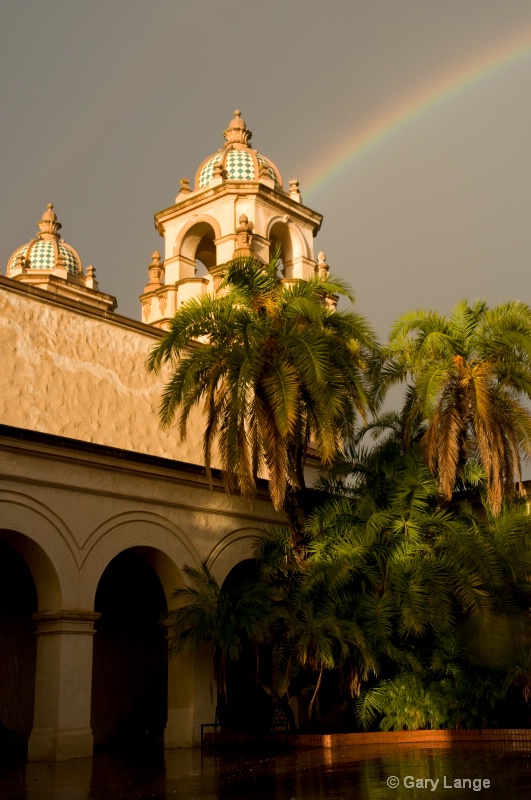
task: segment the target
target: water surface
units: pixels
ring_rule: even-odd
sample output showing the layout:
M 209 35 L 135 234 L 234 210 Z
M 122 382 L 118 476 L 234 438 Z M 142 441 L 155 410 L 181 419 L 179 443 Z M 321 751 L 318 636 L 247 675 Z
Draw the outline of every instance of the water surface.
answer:
M 5 800 L 352 800 L 401 800 L 417 798 L 445 798 L 449 800 L 484 797 L 491 800 L 528 800 L 531 796 L 531 752 L 513 743 L 497 747 L 484 745 L 468 745 L 445 749 L 411 745 L 346 747 L 324 750 L 263 751 L 259 749 L 201 754 L 198 749 L 161 752 L 99 754 L 93 758 L 55 764 L 0 764 L 0 799 Z

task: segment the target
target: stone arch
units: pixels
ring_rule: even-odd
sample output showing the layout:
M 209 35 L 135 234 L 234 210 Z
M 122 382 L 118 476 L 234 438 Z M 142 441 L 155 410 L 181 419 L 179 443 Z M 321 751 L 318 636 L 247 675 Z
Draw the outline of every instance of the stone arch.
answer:
M 168 660 L 165 634 L 158 623 L 161 614 L 174 605 L 173 591 L 183 585 L 181 567 L 186 563 L 199 563 L 199 557 L 185 533 L 176 525 L 161 515 L 148 511 L 121 513 L 110 518 L 92 532 L 85 546 L 82 573 L 88 607 L 102 614 L 96 625 L 93 678 L 92 722 L 96 745 L 115 740 L 119 743 L 120 738 L 129 727 L 132 733 L 141 738 L 143 728 L 147 738 L 160 735 L 160 727 L 165 724 L 164 736 L 168 746 L 190 746 L 193 740 L 193 675 L 197 672 L 188 653 Z M 156 598 L 157 590 L 145 569 L 143 583 L 150 583 L 151 589 L 145 597 L 152 613 L 151 621 L 136 631 L 127 625 L 117 628 L 124 647 L 114 652 L 111 633 L 118 606 L 108 589 L 98 596 L 98 589 L 107 572 L 122 561 L 122 568 L 127 569 L 126 559 L 141 559 L 158 581 L 164 598 L 163 608 Z M 109 698 L 101 688 L 99 676 L 107 668 L 117 687 L 114 711 L 105 711 Z M 140 662 L 121 687 L 120 672 L 128 669 L 124 659 L 129 652 L 132 661 Z M 157 658 L 149 664 L 145 656 L 151 647 Z M 116 573 L 123 583 L 125 575 L 123 571 Z M 155 716 L 150 715 L 153 708 L 157 710 Z M 164 715 L 161 706 L 163 701 L 165 705 Z
M 27 538 L 10 531 L 0 531 L 0 724 L 16 735 L 10 742 L 13 752 L 8 748 L 4 755 L 22 754 L 32 729 L 34 710 L 36 663 L 36 640 L 32 615 L 37 612 L 38 604 L 36 585 L 24 554 L 27 542 L 21 541 Z M 34 551 L 39 546 L 33 545 Z
M 76 577 L 78 568 L 74 554 L 73 536 L 64 522 L 45 505 L 22 493 L 2 491 L 0 497 L 2 528 L 0 538 L 12 546 L 20 555 L 28 566 L 35 583 L 38 599 L 38 611 L 57 609 L 63 607 L 69 600 L 75 602 Z
M 207 215 L 203 215 L 195 219 L 178 234 L 173 249 L 173 257 L 177 256 L 187 260 L 191 263 L 201 262 L 209 271 L 217 264 L 217 256 L 216 241 L 221 238 L 221 231 L 218 221 Z
M 231 570 L 241 561 L 253 559 L 254 555 L 254 548 L 258 540 L 263 537 L 263 532 L 260 528 L 246 527 L 234 530 L 222 537 L 210 552 L 207 562 L 220 584 L 224 581 Z
M 309 257 L 307 243 L 298 228 L 294 225 L 287 222 L 285 218 L 276 216 L 269 221 L 267 232 L 267 237 L 270 242 L 270 257 L 273 258 L 277 246 L 281 247 L 281 257 L 283 265 L 283 276 L 288 279 L 294 277 L 294 264 L 301 259 L 305 259 Z
M 272 707 L 271 690 L 273 686 L 272 671 L 273 665 L 271 645 L 265 643 L 249 642 L 244 639 L 238 659 L 227 663 L 227 697 L 229 705 L 233 705 L 238 709 L 239 723 L 244 730 L 265 733 L 271 729 Z M 235 593 L 237 597 L 243 597 L 245 593 L 245 585 L 249 582 L 253 585 L 256 581 L 260 581 L 260 568 L 258 562 L 253 557 L 246 557 L 233 565 L 225 577 L 222 586 L 222 592 Z
M 166 593 L 158 572 L 168 577 L 168 563 L 155 548 L 144 546 L 132 546 L 120 551 L 108 564 L 99 579 L 94 601 L 95 612 L 100 615 L 95 625 L 91 702 L 91 722 L 95 745 L 142 745 L 161 739 L 168 719 L 168 676 L 166 632 L 161 621 L 168 608 Z
M 155 571 L 164 589 L 167 605 L 171 607 L 173 590 L 182 584 L 181 566 L 187 563 L 199 563 L 200 558 L 187 536 L 179 527 L 159 514 L 145 512 L 125 512 L 110 518 L 92 532 L 85 546 L 82 571 L 82 581 L 85 587 L 87 607 L 92 609 L 98 584 L 103 573 L 110 562 L 122 551 L 133 548 L 142 549 L 149 564 Z M 146 556 L 149 551 L 152 555 Z
M 285 278 L 292 278 L 293 268 L 293 245 L 291 233 L 287 223 L 278 218 L 270 223 L 267 236 L 270 242 L 270 258 L 271 260 L 279 249 L 280 255 L 282 273 Z

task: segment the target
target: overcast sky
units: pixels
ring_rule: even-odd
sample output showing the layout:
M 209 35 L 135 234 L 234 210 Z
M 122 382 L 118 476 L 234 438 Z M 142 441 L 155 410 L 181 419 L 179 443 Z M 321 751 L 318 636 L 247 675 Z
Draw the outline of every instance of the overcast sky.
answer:
M 1 0 L 0 27 L 1 170 L 0 261 L 3 275 L 11 251 L 34 236 L 47 202 L 53 202 L 67 242 L 78 250 L 84 266 L 94 264 L 102 291 L 117 295 L 119 312 L 140 319 L 138 295 L 142 292 L 152 251 L 163 246 L 153 224 L 153 214 L 173 203 L 182 176 L 192 179 L 201 160 L 223 145 L 222 133 L 237 107 L 253 133 L 252 145 L 278 165 L 284 180 L 299 178 L 304 203 L 325 216 L 314 250 L 325 250 L 332 270 L 351 282 L 359 307 L 384 339 L 397 315 L 419 306 L 447 312 L 458 299 L 484 297 L 490 305 L 517 297 L 531 304 L 531 2 L 527 0 L 246 0 Z M 502 63 L 482 79 L 450 94 L 349 162 L 327 180 L 313 180 L 335 152 L 394 109 L 406 108 L 411 98 L 484 61 L 515 44 L 521 57 Z

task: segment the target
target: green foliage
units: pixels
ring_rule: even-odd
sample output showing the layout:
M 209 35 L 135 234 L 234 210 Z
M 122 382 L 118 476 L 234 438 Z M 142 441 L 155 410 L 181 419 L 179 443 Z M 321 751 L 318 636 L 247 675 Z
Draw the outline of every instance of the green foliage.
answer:
M 388 347 L 382 352 L 377 399 L 382 399 L 389 385 L 410 379 L 409 414 L 422 419 L 428 424 L 421 443 L 431 472 L 436 476 L 441 496 L 449 502 L 465 466 L 479 464 L 485 480 L 488 503 L 494 515 L 500 514 L 504 497 L 511 498 L 521 481 L 521 456 L 531 455 L 531 415 L 525 403 L 531 396 L 531 309 L 524 303 L 513 301 L 489 309 L 482 300 L 472 306 L 461 300 L 448 318 L 431 311 L 418 310 L 402 316 L 394 325 Z M 468 475 L 477 481 L 479 472 L 468 469 Z
M 501 675 L 448 664 L 444 675 L 419 675 L 402 672 L 391 680 L 385 680 L 375 687 L 364 692 L 356 706 L 356 718 L 361 727 L 368 729 L 379 718 L 379 729 L 387 731 L 414 730 L 448 728 L 452 729 L 461 728 L 474 729 L 486 727 L 496 727 L 506 692 Z
M 363 681 L 372 681 L 382 673 L 385 679 L 367 692 L 358 706 L 358 721 L 366 726 L 379 714 L 385 729 L 459 726 L 476 727 L 494 723 L 501 713 L 501 701 L 512 684 L 531 697 L 528 660 L 522 655 L 531 642 L 531 623 L 528 610 L 531 592 L 531 522 L 525 506 L 515 506 L 497 517 L 478 517 L 465 505 L 446 510 L 438 506 L 436 484 L 425 464 L 416 434 L 405 444 L 398 418 L 389 414 L 381 427 L 392 431 L 370 451 L 351 451 L 345 459 L 330 484 L 333 497 L 309 519 L 308 566 L 302 583 L 315 592 L 340 597 L 342 612 L 357 621 L 375 657 L 371 669 L 362 675 Z M 346 665 L 357 662 L 356 648 L 352 644 Z
M 375 347 L 374 335 L 364 318 L 352 311 L 332 311 L 323 300 L 332 295 L 352 296 L 340 280 L 311 280 L 285 284 L 281 279 L 276 258 L 268 266 L 255 258 L 240 258 L 228 263 L 221 275 L 221 284 L 215 296 L 207 295 L 184 304 L 171 322 L 170 330 L 151 354 L 147 368 L 157 372 L 166 364 L 173 371 L 161 399 L 160 420 L 167 427 L 177 418 L 181 438 L 185 436 L 192 408 L 201 406 L 205 418 L 204 455 L 208 471 L 216 441 L 227 488 L 237 487 L 246 498 L 254 497 L 258 475 L 268 475 L 271 498 L 276 510 L 285 505 L 292 522 L 296 517 L 286 502 L 289 492 L 304 489 L 304 465 L 310 441 L 314 442 L 323 464 L 331 463 L 342 443 L 351 436 L 357 412 L 364 415 L 369 405 L 367 369 L 368 359 Z
M 449 320 L 433 312 L 416 311 L 399 319 L 383 357 L 376 357 L 373 335 L 362 318 L 350 312 L 330 312 L 323 303 L 324 295 L 349 293 L 340 283 L 313 281 L 282 285 L 275 265 L 244 258 L 226 265 L 220 294 L 186 304 L 172 322 L 171 330 L 150 356 L 152 370 L 167 364 L 174 371 L 162 398 L 161 420 L 169 425 L 176 416 L 183 436 L 193 407 L 200 404 L 205 414 L 204 448 L 208 468 L 216 439 L 228 487 L 237 486 L 245 497 L 253 497 L 258 475 L 267 473 L 274 507 L 284 506 L 291 524 L 268 529 L 256 548 L 260 576 L 234 589 L 221 590 L 205 564 L 184 570 L 189 584 L 174 595 L 182 605 L 168 616 L 175 649 L 206 640 L 214 647 L 214 670 L 220 692 L 225 693 L 227 660 L 238 660 L 246 644 L 270 646 L 276 673 L 269 695 L 286 702 L 292 693 L 309 696 L 308 715 L 315 713 L 324 673 L 335 675 L 343 693 L 357 700 L 357 720 L 364 728 L 378 724 L 385 730 L 495 726 L 503 717 L 505 700 L 516 695 L 531 700 L 531 521 L 525 506 L 515 501 L 511 487 L 520 475 L 520 455 L 531 452 L 531 417 L 522 400 L 531 398 L 531 309 L 519 302 L 488 309 L 484 303 L 459 303 Z M 377 386 L 371 401 L 376 407 L 390 384 L 410 379 L 402 411 L 382 413 L 355 433 L 355 417 L 370 408 L 368 377 L 370 369 Z M 315 442 L 325 468 L 317 485 L 317 502 L 303 520 L 304 466 L 310 442 Z M 472 490 L 486 502 L 474 510 L 455 490 Z
M 188 647 L 194 647 L 203 642 L 213 645 L 213 670 L 220 696 L 226 696 L 226 668 L 228 660 L 237 661 L 246 642 L 251 641 L 257 643 L 264 641 L 267 630 L 267 620 L 272 608 L 272 596 L 268 586 L 264 582 L 247 580 L 236 589 L 222 589 L 206 563 L 202 562 L 198 568 L 186 566 L 182 569 L 189 584 L 176 590 L 173 595 L 180 605 L 166 615 L 166 622 L 169 632 L 170 649 L 177 653 Z

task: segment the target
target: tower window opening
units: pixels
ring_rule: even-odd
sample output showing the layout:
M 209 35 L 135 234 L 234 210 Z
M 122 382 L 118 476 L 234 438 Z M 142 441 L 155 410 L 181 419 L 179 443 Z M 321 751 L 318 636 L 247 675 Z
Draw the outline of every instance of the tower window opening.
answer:
M 277 273 L 283 277 L 285 277 L 285 259 L 283 247 L 276 237 L 277 236 L 271 235 L 270 254 L 270 260 L 276 259 Z

